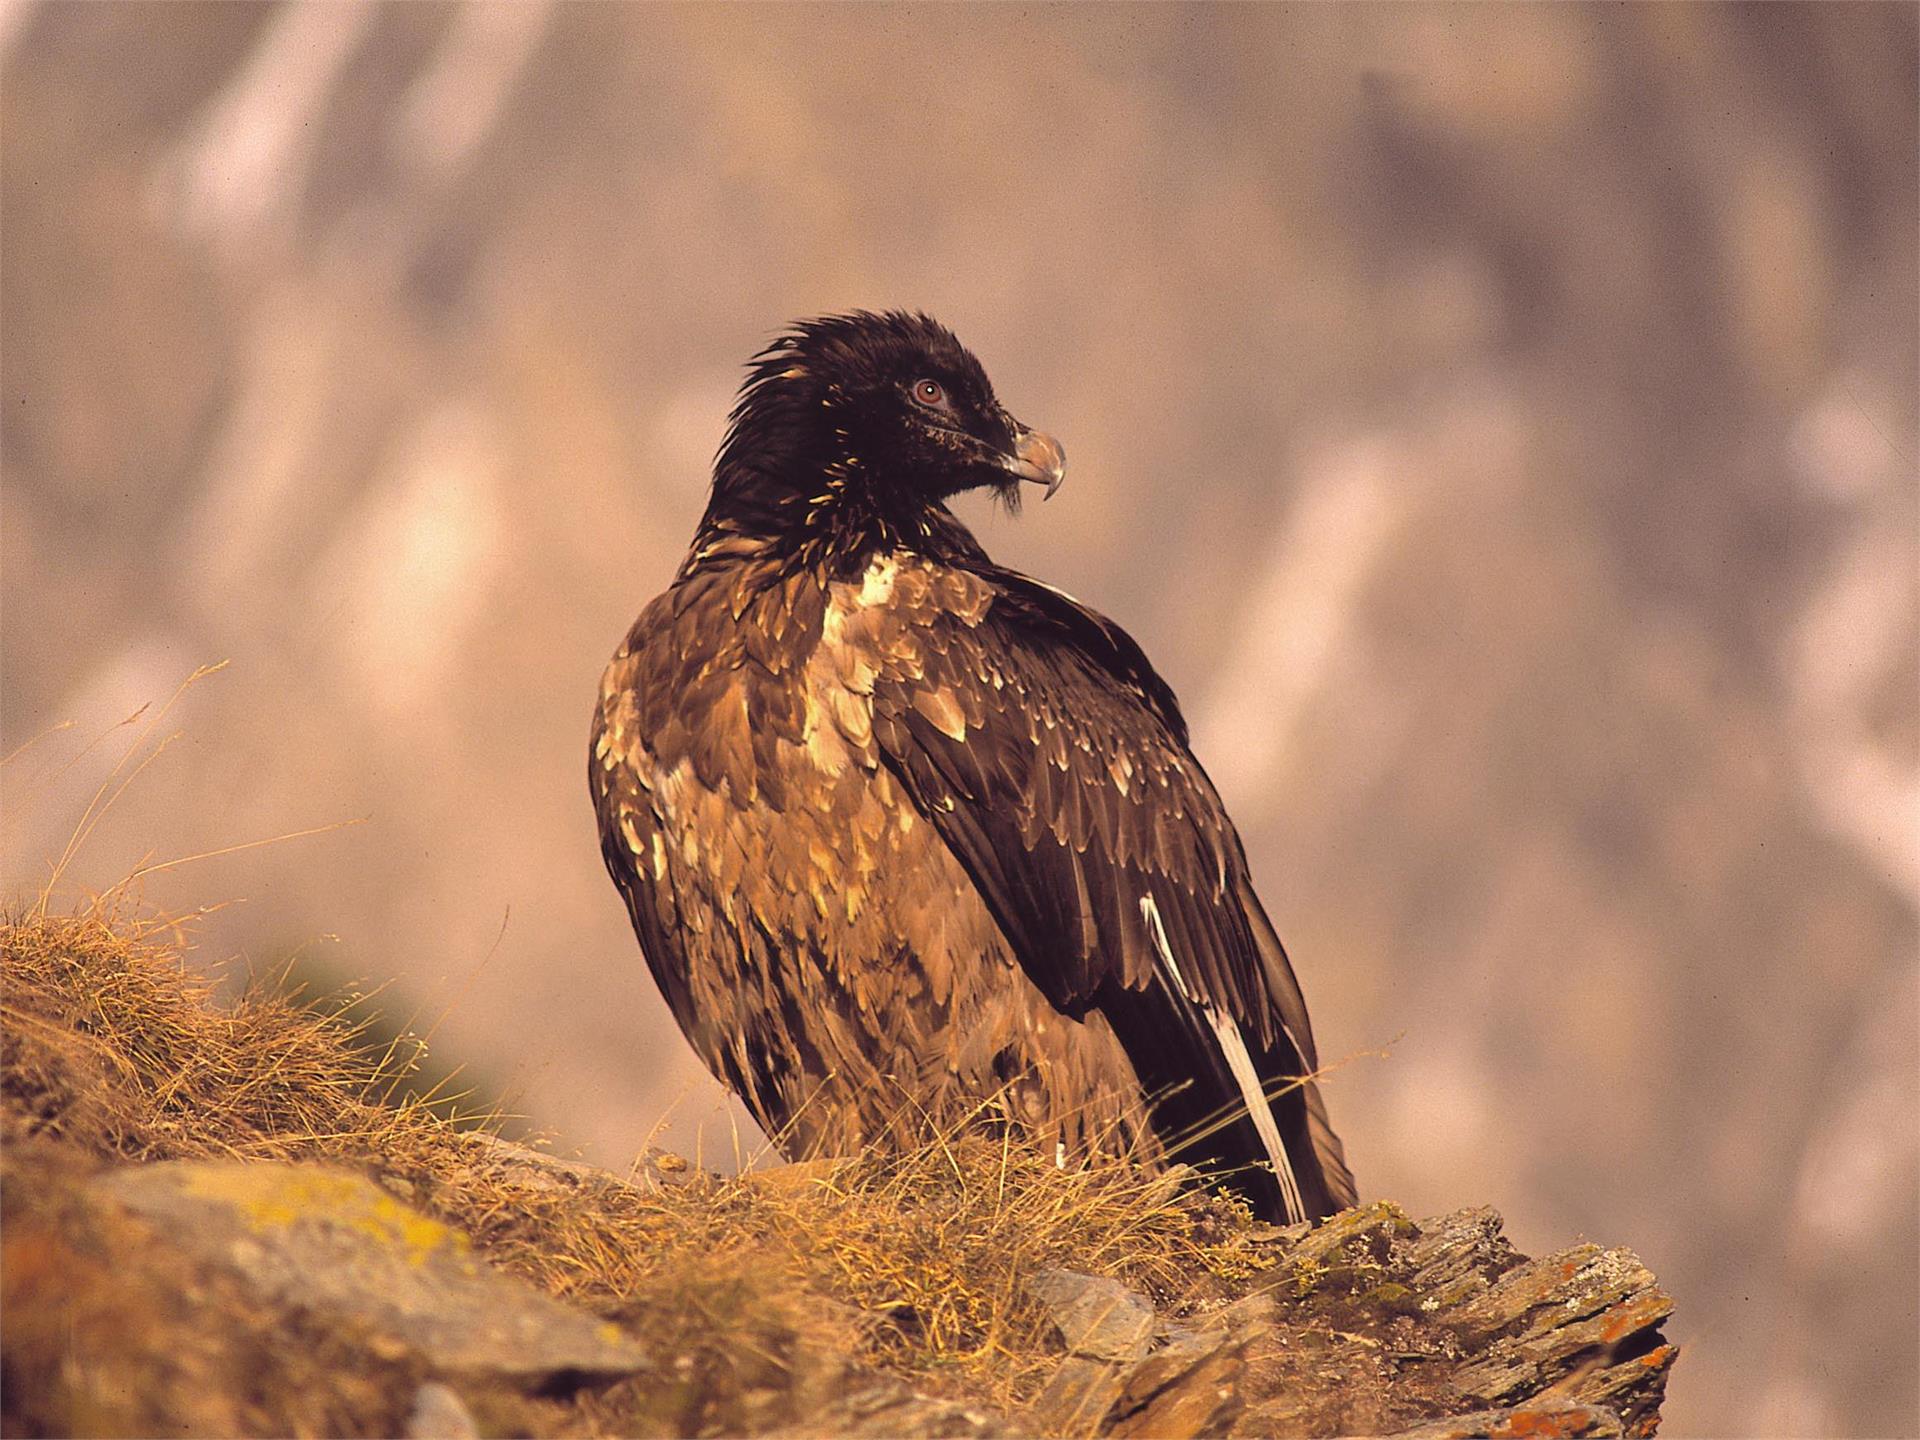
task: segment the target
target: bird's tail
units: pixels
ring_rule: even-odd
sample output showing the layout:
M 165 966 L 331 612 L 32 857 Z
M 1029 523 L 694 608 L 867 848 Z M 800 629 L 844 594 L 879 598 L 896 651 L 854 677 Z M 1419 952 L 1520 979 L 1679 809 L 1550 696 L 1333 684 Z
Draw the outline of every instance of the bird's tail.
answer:
M 1307 1080 L 1303 1086 L 1309 1143 L 1325 1182 L 1328 1197 L 1335 1209 L 1345 1209 L 1357 1203 L 1357 1190 L 1354 1178 L 1346 1163 L 1343 1144 L 1332 1128 L 1324 1100 L 1316 1083 Z
M 1281 1073 L 1299 1076 L 1297 1105 L 1276 1105 L 1286 1147 L 1310 1210 L 1321 1216 L 1357 1203 L 1356 1183 L 1346 1161 L 1343 1144 L 1333 1128 L 1316 1076 L 1319 1062 L 1305 1000 L 1287 953 L 1250 884 L 1242 881 L 1239 897 L 1257 948 L 1280 1034 L 1267 1062 L 1282 1067 Z

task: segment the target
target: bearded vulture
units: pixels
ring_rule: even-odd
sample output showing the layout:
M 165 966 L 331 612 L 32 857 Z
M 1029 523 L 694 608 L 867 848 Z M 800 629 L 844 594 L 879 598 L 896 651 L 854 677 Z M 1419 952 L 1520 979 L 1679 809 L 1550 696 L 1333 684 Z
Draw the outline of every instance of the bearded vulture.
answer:
M 1275 1222 L 1317 1219 L 1354 1202 L 1355 1188 L 1313 1077 L 1317 1061 L 1307 1010 L 1288 958 L 1254 891 L 1241 841 L 1197 759 L 1175 696 L 1123 629 L 1057 589 L 993 563 L 946 502 L 983 487 L 1013 505 L 1024 481 L 1056 491 L 1065 473 L 1061 445 L 1011 417 L 975 357 L 929 316 L 894 312 L 801 321 L 753 359 L 715 462 L 709 504 L 673 584 L 645 608 L 606 670 L 591 733 L 590 780 L 604 856 L 655 979 L 694 1049 L 788 1156 L 847 1154 L 924 1139 L 929 1126 L 999 1127 L 1066 1166 L 1103 1154 L 1189 1164 Z

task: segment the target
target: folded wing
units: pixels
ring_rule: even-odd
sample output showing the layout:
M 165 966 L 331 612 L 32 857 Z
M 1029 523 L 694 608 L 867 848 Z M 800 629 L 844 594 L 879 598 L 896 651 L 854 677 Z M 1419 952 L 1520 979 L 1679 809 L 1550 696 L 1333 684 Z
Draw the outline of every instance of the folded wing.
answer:
M 883 756 L 968 870 L 1038 989 L 1069 1016 L 1103 1011 L 1156 1100 L 1155 1125 L 1181 1159 L 1227 1173 L 1274 1218 L 1307 1219 L 1353 1203 L 1354 1185 L 1311 1076 L 1317 1061 L 1305 1004 L 1287 956 L 1252 889 L 1243 848 L 1210 781 L 1192 755 L 1175 698 L 1125 632 L 1061 593 L 1010 571 L 985 567 L 992 603 L 963 611 L 931 607 L 914 616 L 873 685 L 873 734 Z

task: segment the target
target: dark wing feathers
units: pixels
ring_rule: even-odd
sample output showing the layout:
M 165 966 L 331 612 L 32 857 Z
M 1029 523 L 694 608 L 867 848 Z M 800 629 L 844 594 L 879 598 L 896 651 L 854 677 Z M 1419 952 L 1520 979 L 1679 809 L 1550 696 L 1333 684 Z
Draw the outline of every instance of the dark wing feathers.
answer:
M 1232 1016 L 1268 1082 L 1310 1074 L 1317 1062 L 1303 998 L 1285 953 L 1254 893 L 1241 844 L 1209 779 L 1187 748 L 1187 729 L 1174 696 L 1126 633 L 1059 592 L 1007 570 L 981 568 L 995 595 L 983 612 L 923 607 L 909 629 L 918 643 L 909 663 L 884 668 L 873 685 L 874 736 L 886 760 L 974 879 L 1031 978 L 1054 1005 L 1077 1018 L 1096 1006 L 1111 1020 L 1150 1091 L 1161 1091 L 1160 1125 L 1175 1132 L 1217 1125 L 1241 1095 L 1206 1018 L 1207 1008 Z M 1317 1214 L 1353 1201 L 1353 1185 L 1316 1090 L 1310 1083 L 1280 1097 L 1275 1109 Z M 1244 1114 L 1203 1149 L 1224 1166 L 1264 1153 Z M 1169 985 L 1142 900 L 1150 896 L 1180 974 Z
M 592 736 L 593 754 L 589 777 L 596 808 L 603 820 L 600 830 L 601 850 L 608 869 L 627 904 L 645 960 L 678 1023 L 685 1029 L 695 1023 L 693 1000 L 685 971 L 667 961 L 680 952 L 682 920 L 670 889 L 653 883 L 637 869 L 656 843 L 665 843 L 652 808 L 644 803 L 619 806 L 611 793 L 616 786 L 632 784 L 630 778 L 600 763 L 605 731 L 603 711 L 596 713 Z M 605 817 L 620 816 L 614 824 L 606 823 Z
M 1154 976 L 1155 951 L 1139 898 L 1153 896 L 1196 997 L 1223 1006 L 1263 1045 L 1272 1041 L 1277 1018 L 1305 1034 L 1305 1014 L 1288 975 L 1286 1013 L 1275 1016 L 1259 939 L 1242 904 L 1221 902 L 1240 890 L 1246 861 L 1219 798 L 1185 744 L 1186 727 L 1172 695 L 1125 634 L 1067 597 L 1010 572 L 994 571 L 996 599 L 977 621 L 950 614 L 922 614 L 913 632 L 924 639 L 916 667 L 881 674 L 874 686 L 875 734 L 890 763 L 972 872 L 1045 993 L 1061 1009 L 1078 1014 L 1107 982 L 1139 990 Z

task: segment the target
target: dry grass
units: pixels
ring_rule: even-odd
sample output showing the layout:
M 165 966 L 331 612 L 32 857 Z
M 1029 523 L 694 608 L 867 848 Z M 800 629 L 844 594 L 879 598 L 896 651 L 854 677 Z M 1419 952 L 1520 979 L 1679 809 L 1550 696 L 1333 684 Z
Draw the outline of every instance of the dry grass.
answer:
M 800 1351 L 823 1350 L 997 1407 L 1017 1405 L 1057 1362 L 1040 1309 L 1024 1294 L 1023 1278 L 1050 1264 L 1121 1276 L 1168 1302 L 1196 1298 L 1249 1265 L 1243 1212 L 1121 1163 L 1065 1172 L 1032 1151 L 985 1134 L 930 1134 L 916 1150 L 725 1177 L 698 1176 L 664 1189 L 589 1181 L 565 1186 L 499 1161 L 499 1149 L 408 1088 L 416 1055 L 371 1044 L 352 1006 L 307 1004 L 258 982 L 227 1004 L 181 960 L 176 932 L 127 918 L 58 918 L 35 912 L 0 925 L 5 972 L 1 1134 L 8 1141 L 119 1163 L 185 1157 L 337 1161 L 362 1167 L 468 1233 L 497 1262 L 631 1327 L 659 1354 L 681 1356 L 684 1394 L 600 1397 L 540 1428 L 634 1429 L 643 1410 L 658 1429 L 749 1428 L 755 1417 L 729 1407 L 729 1389 L 805 1388 Z
M 106 914 L 68 918 L 31 914 L 0 923 L 6 985 L 0 1008 L 4 1022 L 6 1129 L 55 1138 L 105 1158 L 137 1161 L 176 1158 L 282 1159 L 357 1156 L 401 1137 L 425 1137 L 443 1126 L 420 1096 L 383 1104 L 403 1086 L 416 1055 L 367 1049 L 347 998 L 309 1007 L 271 982 L 251 982 L 231 1004 L 216 1003 L 214 981 L 181 961 L 178 927 Z

